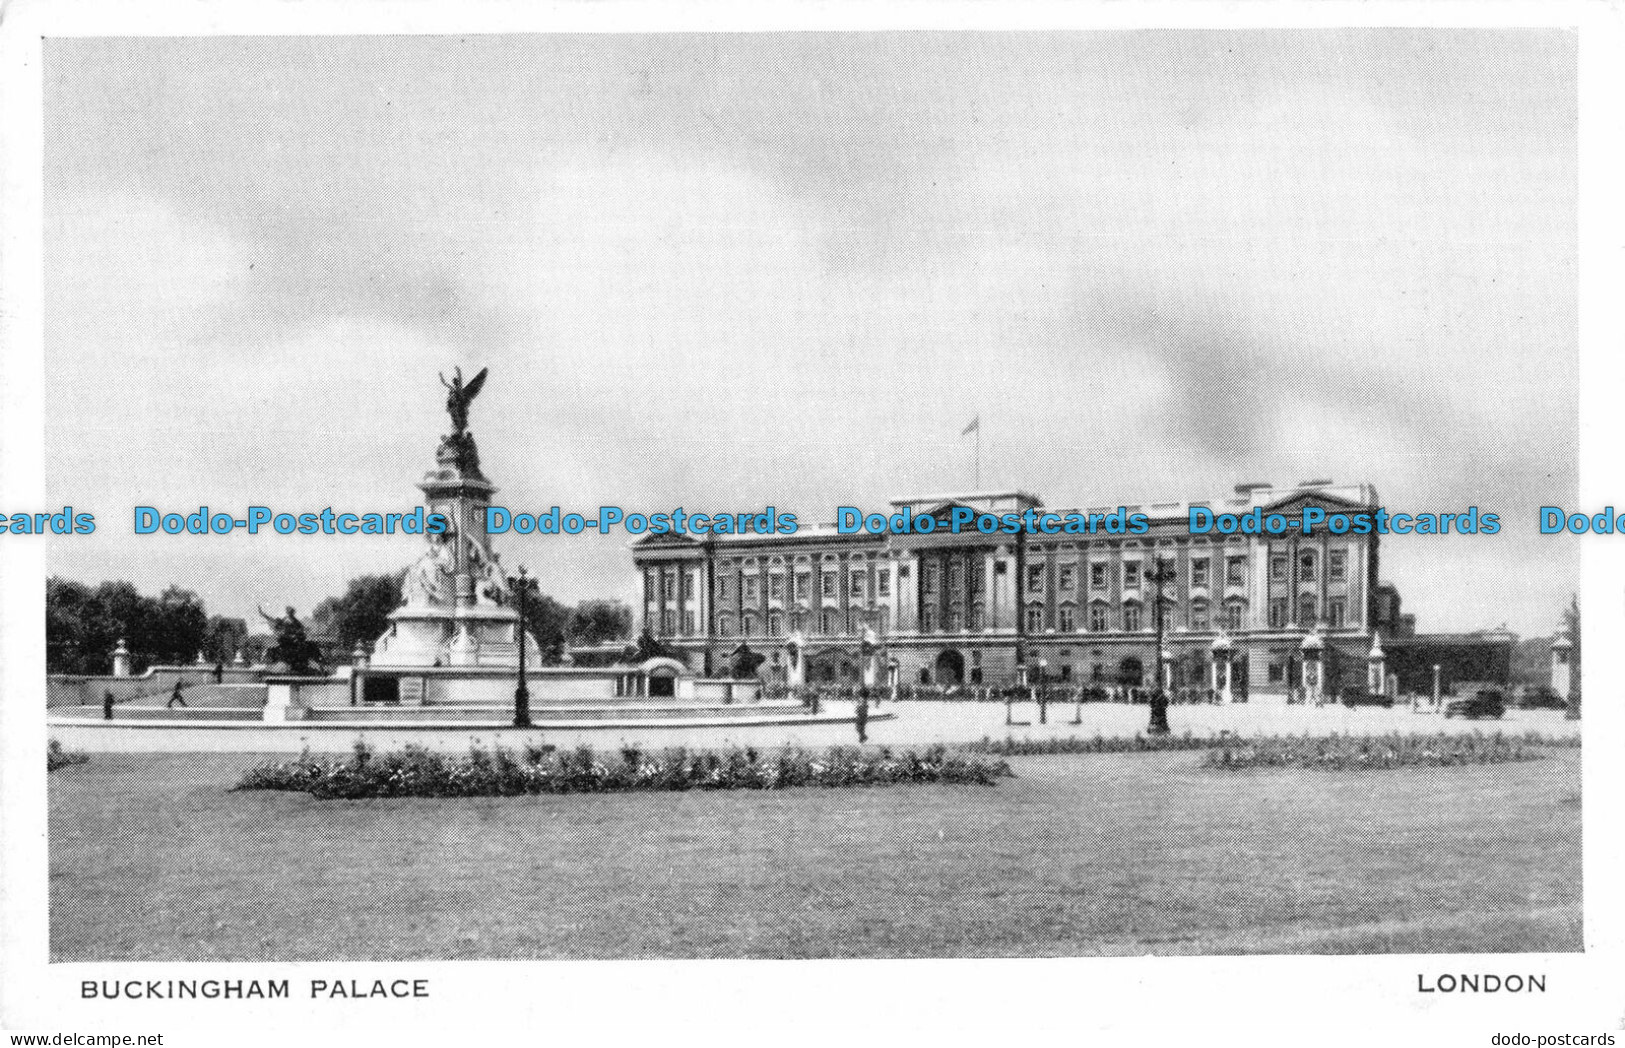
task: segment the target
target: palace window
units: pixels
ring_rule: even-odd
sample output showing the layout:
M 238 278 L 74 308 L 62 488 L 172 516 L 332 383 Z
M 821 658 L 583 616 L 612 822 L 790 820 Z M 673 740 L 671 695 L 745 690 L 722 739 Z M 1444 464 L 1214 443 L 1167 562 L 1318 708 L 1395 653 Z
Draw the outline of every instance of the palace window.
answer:
M 826 599 L 834 599 L 836 595 L 836 575 L 831 571 L 825 570 L 820 573 L 820 592 L 822 597 Z
M 1074 590 L 1076 566 L 1069 563 L 1061 565 L 1059 569 L 1058 588 L 1061 593 L 1069 593 Z
M 1305 594 L 1299 597 L 1299 624 L 1305 626 L 1313 626 L 1317 619 L 1317 601 L 1314 595 Z
M 1347 550 L 1338 549 L 1329 552 L 1328 571 L 1328 580 L 1334 582 L 1345 581 L 1347 574 Z
M 1340 628 L 1346 625 L 1346 602 L 1344 598 L 1333 598 L 1328 601 L 1327 608 L 1327 617 L 1332 628 Z
M 730 597 L 730 576 L 718 576 L 717 583 L 717 593 L 719 601 L 727 601 Z
M 1123 563 L 1123 575 L 1125 588 L 1134 588 L 1139 585 L 1141 565 L 1139 561 L 1130 560 Z
M 1210 629 L 1209 618 L 1209 606 L 1206 601 L 1196 601 L 1190 607 L 1190 629 L 1200 631 L 1204 631 Z
M 970 590 L 973 595 L 979 595 L 983 593 L 985 586 L 985 580 L 984 573 L 980 565 L 973 565 L 970 572 Z
M 783 628 L 783 620 L 782 615 L 778 612 L 771 612 L 768 617 L 767 622 L 767 628 L 768 636 L 776 637 L 782 634 Z
M 662 571 L 661 584 L 661 597 L 662 601 L 669 601 L 673 599 L 676 583 L 674 571 Z
M 956 632 L 962 631 L 964 627 L 963 609 L 959 606 L 955 605 L 950 607 L 948 612 L 947 627 L 949 631 Z
M 758 597 L 758 577 L 755 575 L 746 575 L 743 580 L 744 592 L 744 601 L 754 603 Z
M 1128 632 L 1138 632 L 1141 627 L 1141 609 L 1139 604 L 1131 602 L 1123 605 L 1123 629 Z
M 881 568 L 877 574 L 877 588 L 878 596 L 882 598 L 889 598 L 890 594 L 890 573 L 889 569 Z
M 683 613 L 683 633 L 686 635 L 691 635 L 695 633 L 696 620 L 694 611 L 686 609 Z
M 1226 585 L 1239 587 L 1246 585 L 1246 559 L 1242 556 L 1234 556 L 1227 559 L 1227 566 Z
M 1278 598 L 1270 601 L 1269 612 L 1269 627 L 1276 629 L 1284 628 L 1287 624 L 1288 612 L 1288 601 L 1284 598 Z
M 742 637 L 750 637 L 755 635 L 756 631 L 756 621 L 753 615 L 746 614 L 741 616 L 740 625 L 740 632 Z
M 936 609 L 934 605 L 928 604 L 921 609 L 920 616 L 920 627 L 922 632 L 931 632 L 935 631 L 936 625 Z
M 849 610 L 847 617 L 847 633 L 853 635 L 858 634 L 862 632 L 862 617 L 861 613 L 855 610 Z
M 676 622 L 674 610 L 667 609 L 662 614 L 661 624 L 662 628 L 662 634 L 669 636 L 675 634 L 675 628 Z
M 655 588 L 653 572 L 645 572 L 644 579 L 644 599 L 646 603 L 653 602 Z
M 1026 612 L 1026 630 L 1031 633 L 1042 632 L 1043 628 L 1043 609 L 1041 605 L 1034 604 L 1027 607 Z
M 820 620 L 820 632 L 827 634 L 833 634 L 837 631 L 836 626 L 837 622 L 836 613 L 832 610 L 826 609 L 821 613 Z
M 1205 558 L 1191 560 L 1191 586 L 1207 587 L 1209 576 L 1209 561 Z
M 1108 628 L 1108 607 L 1103 603 L 1096 602 L 1089 606 L 1089 631 L 1094 632 L 1105 632 Z
M 1227 630 L 1238 631 L 1243 627 L 1244 606 L 1239 602 L 1233 602 L 1226 605 L 1225 609 Z
M 862 601 L 864 593 L 865 573 L 861 568 L 851 571 L 849 578 L 849 601 Z
M 1090 563 L 1090 583 L 1091 589 L 1104 590 L 1107 586 L 1107 564 L 1100 562 Z
M 1072 605 L 1068 604 L 1062 606 L 1059 610 L 1059 631 L 1068 633 L 1073 632 L 1075 628 L 1075 610 Z
M 959 594 L 963 584 L 963 563 L 957 559 L 950 562 L 948 568 L 948 581 L 950 594 Z
M 1271 556 L 1271 582 L 1278 584 L 1284 584 L 1288 582 L 1287 568 L 1288 562 L 1286 554 L 1276 554 Z
M 926 563 L 924 567 L 922 579 L 925 595 L 934 597 L 938 592 L 938 565 L 934 563 Z
M 1316 582 L 1316 555 L 1311 550 L 1300 553 L 1299 560 L 1299 568 L 1300 580 L 1304 582 Z
M 694 573 L 686 571 L 681 573 L 681 599 L 685 601 L 692 599 L 694 587 Z
M 769 599 L 774 600 L 782 600 L 784 595 L 784 575 L 780 573 L 774 573 L 769 575 Z
M 972 606 L 971 617 L 971 629 L 980 631 L 984 628 L 985 618 L 984 606 L 980 603 L 977 603 Z
M 719 636 L 726 637 L 731 636 L 732 628 L 732 617 L 726 614 L 720 614 L 717 619 L 717 627 Z
M 806 600 L 810 593 L 810 572 L 798 571 L 795 576 L 794 587 L 794 598 L 798 600 Z
M 1044 586 L 1044 566 L 1040 564 L 1033 564 L 1027 566 L 1027 577 L 1026 582 L 1027 590 L 1031 593 L 1043 592 Z

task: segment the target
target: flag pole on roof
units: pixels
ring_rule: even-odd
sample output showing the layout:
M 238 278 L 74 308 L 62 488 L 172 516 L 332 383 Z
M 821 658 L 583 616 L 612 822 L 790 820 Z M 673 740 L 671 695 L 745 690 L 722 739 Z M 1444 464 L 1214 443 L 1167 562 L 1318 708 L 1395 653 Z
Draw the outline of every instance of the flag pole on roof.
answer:
M 978 413 L 973 419 L 962 431 L 961 436 L 974 433 L 975 438 L 973 490 L 980 491 L 980 479 L 979 463 L 980 453 L 980 418 Z

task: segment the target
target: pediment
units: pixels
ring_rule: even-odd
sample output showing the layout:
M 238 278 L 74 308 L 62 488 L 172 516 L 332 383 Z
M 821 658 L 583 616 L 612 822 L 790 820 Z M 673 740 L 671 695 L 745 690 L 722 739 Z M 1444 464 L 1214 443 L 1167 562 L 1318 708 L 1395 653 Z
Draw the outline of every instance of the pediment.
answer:
M 690 535 L 667 532 L 659 534 L 647 534 L 631 543 L 631 548 L 668 548 L 677 547 L 682 548 L 697 547 L 701 544 Z
M 1298 492 L 1278 501 L 1264 505 L 1263 510 L 1266 514 L 1273 513 L 1292 514 L 1299 513 L 1305 507 L 1316 507 L 1334 511 L 1356 511 L 1370 509 L 1365 503 L 1351 500 L 1323 492 Z

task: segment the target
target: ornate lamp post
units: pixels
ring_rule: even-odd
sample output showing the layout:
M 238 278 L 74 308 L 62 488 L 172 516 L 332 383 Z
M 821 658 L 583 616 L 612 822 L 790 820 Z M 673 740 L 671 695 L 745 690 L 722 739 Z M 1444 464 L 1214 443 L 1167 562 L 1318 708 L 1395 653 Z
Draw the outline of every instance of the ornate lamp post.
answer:
M 515 692 L 514 727 L 527 728 L 531 726 L 528 689 L 526 678 L 526 651 L 527 645 L 526 618 L 529 590 L 529 581 L 525 567 L 521 565 L 518 570 L 517 586 L 519 619 L 517 628 L 519 653 L 517 686 Z
M 1152 694 L 1148 734 L 1167 734 L 1171 731 L 1167 717 L 1168 698 L 1164 686 L 1164 638 L 1165 630 L 1163 612 L 1165 598 L 1164 587 L 1175 578 L 1175 569 L 1161 558 L 1157 558 L 1152 569 L 1145 576 L 1153 591 L 1153 614 L 1156 637 L 1155 641 L 1156 651 L 1155 686 Z

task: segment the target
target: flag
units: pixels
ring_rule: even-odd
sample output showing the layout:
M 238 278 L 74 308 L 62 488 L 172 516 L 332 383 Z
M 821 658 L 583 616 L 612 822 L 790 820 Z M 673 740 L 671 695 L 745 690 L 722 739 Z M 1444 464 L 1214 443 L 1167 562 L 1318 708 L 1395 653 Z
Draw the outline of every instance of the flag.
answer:
M 973 432 L 979 432 L 980 419 L 978 414 L 962 431 L 961 436 L 969 434 Z

